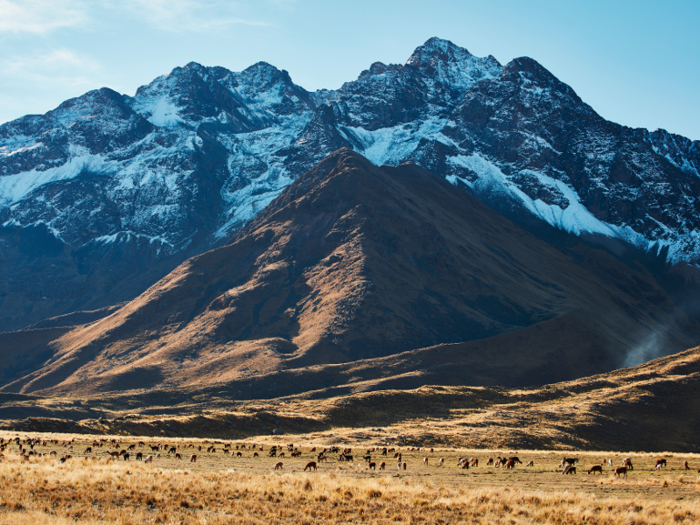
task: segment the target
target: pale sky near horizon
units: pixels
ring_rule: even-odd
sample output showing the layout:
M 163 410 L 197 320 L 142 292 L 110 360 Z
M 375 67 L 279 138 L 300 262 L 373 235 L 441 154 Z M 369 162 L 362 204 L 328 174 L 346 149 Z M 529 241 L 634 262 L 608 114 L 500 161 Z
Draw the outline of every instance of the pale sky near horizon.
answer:
M 479 56 L 493 55 L 503 64 L 519 56 L 531 56 L 571 87 L 604 118 L 632 127 L 661 128 L 700 141 L 700 98 L 697 87 L 700 76 L 700 1 L 696 0 L 587 0 L 498 0 L 489 2 L 466 0 L 361 0 L 332 2 L 313 0 L 0 0 L 0 124 L 27 114 L 42 114 L 66 100 L 105 85 L 130 96 L 138 87 L 191 61 L 238 71 L 263 60 L 289 72 L 294 82 L 311 91 L 322 88 L 336 89 L 375 62 L 404 63 L 414 49 L 432 36 L 445 38 Z

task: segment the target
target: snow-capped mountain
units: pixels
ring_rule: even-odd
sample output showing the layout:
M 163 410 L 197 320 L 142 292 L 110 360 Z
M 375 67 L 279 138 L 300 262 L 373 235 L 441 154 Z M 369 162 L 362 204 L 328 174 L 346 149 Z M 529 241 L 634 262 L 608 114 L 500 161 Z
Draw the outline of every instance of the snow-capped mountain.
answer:
M 433 38 L 418 48 L 403 66 L 376 63 L 336 91 L 309 92 L 293 83 L 288 73 L 262 62 L 238 73 L 191 63 L 140 88 L 133 98 L 103 88 L 70 100 L 45 115 L 24 117 L 0 126 L 0 269 L 0 328 L 16 328 L 49 315 L 100 306 L 128 297 L 135 289 L 113 297 L 108 294 L 141 272 L 150 283 L 166 273 L 157 269 L 159 261 L 170 260 L 169 266 L 223 241 L 263 209 L 285 187 L 327 155 L 342 147 L 351 147 L 377 165 L 412 161 L 477 195 L 498 210 L 526 212 L 558 228 L 575 234 L 596 233 L 622 240 L 665 257 L 670 264 L 700 262 L 700 145 L 696 142 L 661 130 L 651 133 L 606 121 L 536 61 L 521 57 L 502 67 L 494 57 L 479 58 L 447 41 Z M 18 312 L 17 296 L 28 298 Z

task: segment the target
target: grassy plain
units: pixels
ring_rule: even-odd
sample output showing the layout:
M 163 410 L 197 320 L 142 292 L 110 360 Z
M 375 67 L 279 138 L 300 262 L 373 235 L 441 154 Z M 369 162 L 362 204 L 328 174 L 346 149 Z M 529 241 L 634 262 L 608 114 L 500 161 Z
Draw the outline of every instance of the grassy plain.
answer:
M 81 523 L 204 523 L 423 523 L 575 523 L 634 524 L 699 523 L 700 456 L 693 454 L 665 454 L 523 450 L 470 450 L 443 447 L 419 451 L 399 446 L 408 469 L 398 471 L 395 459 L 371 452 L 373 462 L 386 461 L 387 470 L 369 470 L 362 457 L 374 444 L 347 443 L 353 448 L 354 463 L 340 462 L 335 454 L 315 472 L 303 472 L 304 466 L 315 457 L 309 448 L 329 446 L 312 434 L 241 441 L 164 438 L 118 437 L 118 449 L 109 444 L 85 454 L 85 450 L 98 436 L 1 432 L 3 439 L 34 437 L 60 442 L 36 445 L 30 459 L 23 459 L 14 441 L 4 451 L 0 466 L 0 524 Z M 612 457 L 615 467 L 628 455 L 636 465 L 625 480 L 612 477 L 612 469 L 606 465 L 603 475 L 586 475 L 589 466 Z M 134 460 L 134 453 L 152 454 L 149 444 L 175 445 L 183 460 L 165 451 L 150 464 Z M 524 462 L 511 471 L 486 465 L 488 457 L 517 455 Z M 293 442 L 303 454 L 299 457 L 270 458 L 267 453 L 272 443 L 283 446 Z M 578 474 L 563 477 L 559 464 L 563 457 L 579 457 Z M 109 461 L 107 451 L 124 449 L 136 444 L 130 460 Z M 480 466 L 465 470 L 457 467 L 458 457 L 478 457 Z M 664 456 L 668 462 L 666 469 L 654 471 L 655 460 Z M 67 453 L 73 457 L 61 464 L 59 458 Z M 272 470 L 278 461 L 283 461 L 283 470 Z M 198 457 L 195 463 L 188 461 L 193 451 Z M 692 470 L 684 471 L 683 462 L 688 461 Z M 253 457 L 253 442 L 260 457 Z M 216 452 L 205 451 L 212 444 Z M 534 467 L 523 466 L 533 460 Z

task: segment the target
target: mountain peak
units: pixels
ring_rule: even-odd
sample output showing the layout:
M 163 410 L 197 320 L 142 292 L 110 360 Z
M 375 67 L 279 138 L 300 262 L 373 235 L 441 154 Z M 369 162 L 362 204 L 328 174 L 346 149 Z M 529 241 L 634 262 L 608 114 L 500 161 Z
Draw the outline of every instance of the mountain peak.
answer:
M 523 57 L 519 57 L 514 59 L 505 66 L 504 71 L 504 75 L 510 72 L 517 73 L 523 73 L 530 77 L 535 77 L 544 79 L 557 78 L 537 61 L 529 57 L 525 56 Z
M 424 75 L 439 81 L 444 84 L 460 91 L 467 89 L 475 82 L 484 78 L 493 78 L 499 76 L 503 68 L 493 56 L 482 58 L 474 56 L 466 49 L 458 46 L 448 40 L 433 37 L 417 48 L 406 63 L 406 68 L 420 71 Z
M 281 70 L 265 61 L 261 61 L 251 66 L 236 75 L 240 83 L 249 85 L 252 90 L 267 90 L 277 84 L 281 83 L 289 87 L 294 86 L 289 73 L 285 70 Z
M 204 72 L 207 68 L 201 64 L 200 64 L 196 62 L 192 61 L 185 65 L 183 69 L 188 70 L 199 72 Z
M 520 57 L 514 59 L 503 68 L 502 79 L 515 82 L 519 84 L 532 85 L 542 88 L 551 88 L 564 94 L 575 98 L 576 103 L 583 103 L 571 87 L 557 79 L 553 74 L 537 61 L 529 57 Z
M 459 62 L 473 57 L 469 51 L 456 45 L 450 41 L 436 37 L 432 37 L 422 45 L 418 47 L 407 61 L 407 65 L 420 66 L 434 65 L 437 62 Z

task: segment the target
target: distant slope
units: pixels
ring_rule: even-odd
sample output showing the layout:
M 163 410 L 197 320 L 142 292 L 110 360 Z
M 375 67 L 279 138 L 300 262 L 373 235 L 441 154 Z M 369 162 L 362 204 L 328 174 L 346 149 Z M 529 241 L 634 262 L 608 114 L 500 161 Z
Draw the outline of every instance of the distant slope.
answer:
M 692 346 L 700 334 L 643 267 L 627 265 L 606 252 L 576 242 L 567 250 L 558 249 L 526 232 L 464 191 L 458 191 L 443 179 L 409 163 L 394 168 L 377 167 L 349 149 L 337 151 L 292 184 L 227 245 L 188 260 L 139 297 L 103 319 L 65 334 L 51 343 L 53 354 L 47 364 L 3 387 L 5 391 L 51 394 L 81 394 L 193 385 L 214 382 L 240 387 L 243 397 L 273 397 L 345 384 L 348 380 L 328 367 L 319 383 L 310 367 L 378 358 L 427 346 L 481 340 L 485 344 L 419 352 L 427 362 L 408 354 L 399 369 L 428 374 L 422 383 L 535 385 L 619 368 L 649 338 L 656 337 L 655 353 L 669 354 Z M 390 373 L 391 361 L 367 361 L 367 369 Z M 295 378 L 292 391 L 283 390 L 284 377 Z
M 287 438 L 294 442 L 310 439 L 315 443 L 388 444 L 406 446 L 451 446 L 514 450 L 529 448 L 542 449 L 700 453 L 697 436 L 700 431 L 700 347 L 634 367 L 566 382 L 531 388 L 429 386 L 399 391 L 386 382 L 384 390 L 375 390 L 377 381 L 362 381 L 346 367 L 351 383 L 344 389 L 335 388 L 277 399 L 244 401 L 221 385 L 111 395 L 82 399 L 50 398 L 0 393 L 0 428 L 13 430 L 67 432 L 145 436 L 167 436 L 235 439 L 270 438 L 275 428 L 292 435 Z M 654 458 L 640 468 L 651 469 Z M 390 367 L 388 374 L 399 372 Z

